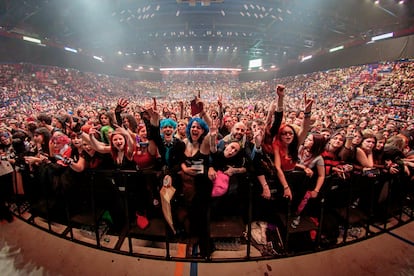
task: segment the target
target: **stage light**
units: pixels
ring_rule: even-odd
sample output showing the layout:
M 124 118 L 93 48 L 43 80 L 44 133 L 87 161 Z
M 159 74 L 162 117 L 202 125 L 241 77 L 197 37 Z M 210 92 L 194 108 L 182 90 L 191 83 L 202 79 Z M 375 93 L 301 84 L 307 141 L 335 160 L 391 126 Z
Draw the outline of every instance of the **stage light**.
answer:
M 393 37 L 394 33 L 393 35 L 393 32 L 389 32 L 391 33 L 388 33 L 372 37 L 371 40 L 372 41 L 376 41 L 389 38 Z
M 312 58 L 312 55 L 308 55 L 310 56 L 306 56 L 301 59 L 301 62 L 303 62 Z
M 23 40 L 39 44 L 41 44 L 41 40 L 39 39 L 34 38 L 26 36 L 23 36 Z
M 338 51 L 344 49 L 344 47 L 342 44 L 341 46 L 335 47 L 330 49 L 329 51 L 330 53 L 333 52 Z
M 75 49 L 67 47 L 64 47 L 65 50 L 70 52 L 77 53 L 79 52 Z

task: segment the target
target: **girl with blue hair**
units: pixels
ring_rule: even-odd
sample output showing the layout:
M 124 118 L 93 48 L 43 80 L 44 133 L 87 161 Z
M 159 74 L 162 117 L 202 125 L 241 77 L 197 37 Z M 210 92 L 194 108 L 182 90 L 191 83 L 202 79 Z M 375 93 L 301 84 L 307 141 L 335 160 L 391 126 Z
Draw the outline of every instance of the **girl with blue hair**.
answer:
M 210 125 L 211 121 L 208 115 L 202 110 L 198 117 L 193 118 L 189 121 L 186 131 L 188 137 L 184 139 L 185 147 L 185 160 L 181 163 L 182 195 L 180 199 L 182 203 L 178 212 L 180 222 L 184 224 L 189 235 L 197 241 L 199 246 L 201 255 L 207 257 L 211 252 L 209 240 L 208 212 L 209 206 L 209 201 L 212 190 L 212 183 L 208 177 L 208 173 L 209 157 L 210 153 L 216 151 L 216 141 L 217 129 L 215 125 Z

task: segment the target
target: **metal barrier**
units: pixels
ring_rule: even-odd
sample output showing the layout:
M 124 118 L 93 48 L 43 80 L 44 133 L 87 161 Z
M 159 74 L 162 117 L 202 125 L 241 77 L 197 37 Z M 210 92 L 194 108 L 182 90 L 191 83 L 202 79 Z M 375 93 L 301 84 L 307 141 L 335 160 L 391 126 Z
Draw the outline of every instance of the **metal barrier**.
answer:
M 316 199 L 306 198 L 306 189 L 308 181 L 303 172 L 295 172 L 286 178 L 305 192 L 300 201 L 292 201 L 277 197 L 278 205 L 283 207 L 275 210 L 273 222 L 256 221 L 253 214 L 255 198 L 255 181 L 245 174 L 231 191 L 221 198 L 212 199 L 209 203 L 208 222 L 208 242 L 212 250 L 205 256 L 197 255 L 197 247 L 192 237 L 179 229 L 174 233 L 163 216 L 161 203 L 154 202 L 146 214 L 149 224 L 144 230 L 137 225 L 135 208 L 141 203 L 138 198 L 142 199 L 142 185 L 152 184 L 158 191 L 161 186 L 161 174 L 156 171 L 114 170 L 92 170 L 71 178 L 71 185 L 64 187 L 57 180 L 55 176 L 38 176 L 43 193 L 36 197 L 29 195 L 18 197 L 8 204 L 15 216 L 38 228 L 65 239 L 88 246 L 120 254 L 152 259 L 181 261 L 224 262 L 257 260 L 286 257 L 334 248 L 366 239 L 391 230 L 413 220 L 414 216 L 412 194 L 410 201 L 406 188 L 413 184 L 409 179 L 399 175 L 389 176 L 366 176 L 354 174 L 347 179 L 327 177 L 320 195 Z M 302 206 L 300 223 L 294 222 L 297 217 L 298 204 Z M 384 198 L 384 189 L 388 192 Z

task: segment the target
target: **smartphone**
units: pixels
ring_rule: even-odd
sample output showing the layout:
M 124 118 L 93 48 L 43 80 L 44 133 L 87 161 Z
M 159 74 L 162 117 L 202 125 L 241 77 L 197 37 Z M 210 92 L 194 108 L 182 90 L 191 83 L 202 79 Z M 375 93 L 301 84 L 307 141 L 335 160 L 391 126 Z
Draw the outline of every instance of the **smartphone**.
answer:
M 149 146 L 149 142 L 139 142 L 140 147 L 148 147 Z
M 65 161 L 65 159 L 62 155 L 58 154 L 57 154 L 53 157 L 55 157 L 55 159 L 63 161 Z

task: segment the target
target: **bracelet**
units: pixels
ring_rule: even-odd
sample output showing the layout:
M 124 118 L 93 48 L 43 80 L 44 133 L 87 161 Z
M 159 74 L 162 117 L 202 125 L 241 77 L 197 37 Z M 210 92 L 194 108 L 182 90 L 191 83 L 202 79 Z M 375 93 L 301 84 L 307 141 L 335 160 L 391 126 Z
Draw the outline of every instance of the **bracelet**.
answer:
M 319 193 L 319 191 L 315 190 L 313 190 L 314 192 Z
M 285 190 L 290 189 L 290 187 L 289 186 L 285 186 L 284 189 Z
M 305 117 L 306 115 L 310 115 L 311 113 L 311 111 L 307 111 L 309 112 L 304 112 Z

